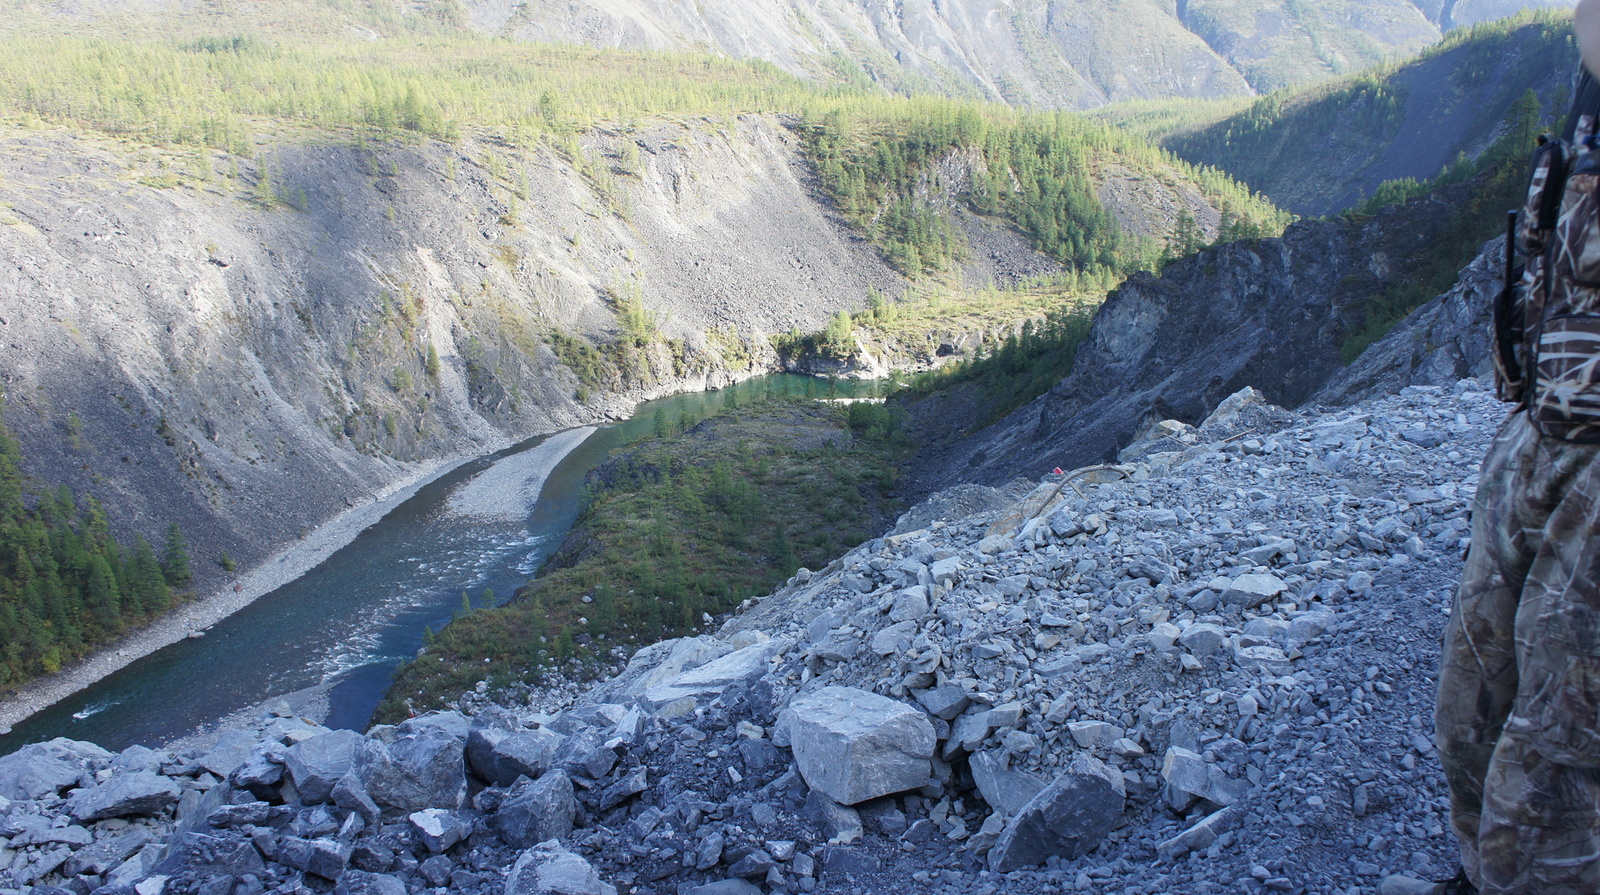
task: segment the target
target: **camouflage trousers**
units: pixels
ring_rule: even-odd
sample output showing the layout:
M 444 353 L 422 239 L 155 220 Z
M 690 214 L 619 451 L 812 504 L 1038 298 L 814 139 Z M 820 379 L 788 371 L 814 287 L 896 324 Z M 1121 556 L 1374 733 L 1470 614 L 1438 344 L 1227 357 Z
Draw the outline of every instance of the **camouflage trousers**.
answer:
M 1435 717 L 1437 741 L 1450 790 L 1452 819 L 1469 877 L 1482 893 L 1544 895 L 1600 893 L 1600 445 L 1575 444 L 1539 436 L 1519 410 L 1503 424 L 1484 463 L 1475 502 L 1471 547 L 1445 637 Z

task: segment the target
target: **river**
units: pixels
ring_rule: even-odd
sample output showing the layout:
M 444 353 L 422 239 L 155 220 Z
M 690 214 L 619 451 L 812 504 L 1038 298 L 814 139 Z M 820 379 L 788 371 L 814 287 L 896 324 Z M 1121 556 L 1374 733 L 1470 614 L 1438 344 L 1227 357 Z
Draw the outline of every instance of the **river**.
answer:
M 772 374 L 715 392 L 680 395 L 641 404 L 631 420 L 595 429 L 570 430 L 536 438 L 463 465 L 429 483 L 315 568 L 213 626 L 202 638 L 184 640 L 141 659 L 84 690 L 20 722 L 0 742 L 0 754 L 57 736 L 90 741 L 116 751 L 133 744 L 154 745 L 198 731 L 244 708 L 277 696 L 319 686 L 328 688 L 328 726 L 362 729 L 386 690 L 397 662 L 416 654 L 426 628 L 439 629 L 463 606 L 463 594 L 475 606 L 504 601 L 535 573 L 575 521 L 585 474 L 619 445 L 653 434 L 660 421 L 696 423 L 734 402 L 744 403 L 779 394 L 825 398 L 870 395 L 876 385 Z

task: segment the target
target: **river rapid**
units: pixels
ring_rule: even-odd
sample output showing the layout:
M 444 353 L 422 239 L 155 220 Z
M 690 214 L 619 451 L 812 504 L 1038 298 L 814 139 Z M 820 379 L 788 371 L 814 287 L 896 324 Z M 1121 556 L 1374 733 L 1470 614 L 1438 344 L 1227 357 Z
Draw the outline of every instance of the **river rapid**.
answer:
M 275 697 L 312 690 L 325 695 L 328 726 L 363 729 L 389 684 L 396 664 L 418 652 L 427 629 L 439 629 L 469 601 L 474 607 L 504 602 L 537 571 L 576 520 L 585 475 L 617 447 L 659 431 L 663 421 L 694 424 L 726 407 L 782 394 L 820 398 L 873 395 L 876 385 L 772 374 L 715 392 L 680 395 L 641 404 L 629 421 L 603 427 L 570 430 L 542 436 L 457 467 L 423 487 L 314 568 L 214 625 L 203 637 L 183 640 L 148 656 L 16 724 L 10 734 L 0 737 L 0 754 L 59 735 L 93 742 L 116 751 L 133 744 L 157 745 L 210 728 L 236 712 Z

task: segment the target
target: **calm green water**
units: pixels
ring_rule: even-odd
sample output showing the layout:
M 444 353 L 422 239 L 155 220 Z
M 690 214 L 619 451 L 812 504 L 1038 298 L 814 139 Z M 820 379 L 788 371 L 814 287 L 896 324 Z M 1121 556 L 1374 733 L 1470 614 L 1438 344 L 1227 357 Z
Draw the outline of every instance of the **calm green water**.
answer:
M 395 665 L 420 649 L 424 627 L 438 629 L 461 607 L 463 591 L 482 606 L 487 588 L 501 602 L 536 571 L 573 523 L 585 474 L 620 444 L 652 435 L 658 420 L 698 422 L 734 402 L 744 403 L 770 396 L 859 397 L 873 394 L 878 384 L 827 381 L 775 374 L 715 392 L 682 395 L 642 404 L 631 420 L 597 429 L 543 436 L 467 464 L 426 486 L 317 567 L 216 625 L 201 639 L 182 641 L 136 662 L 90 688 L 22 722 L 0 740 L 0 755 L 56 735 L 92 741 L 114 751 L 136 743 L 153 745 L 190 732 L 265 699 L 320 684 L 331 684 L 329 726 L 362 729 L 388 686 Z

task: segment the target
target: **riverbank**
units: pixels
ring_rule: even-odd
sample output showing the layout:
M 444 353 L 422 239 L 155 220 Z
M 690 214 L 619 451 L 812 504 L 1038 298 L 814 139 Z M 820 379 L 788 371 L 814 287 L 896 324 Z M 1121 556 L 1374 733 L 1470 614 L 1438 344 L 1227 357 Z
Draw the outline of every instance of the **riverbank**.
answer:
M 187 637 L 204 634 L 207 629 L 265 595 L 309 572 L 423 487 L 477 457 L 450 457 L 420 465 L 415 472 L 374 495 L 368 502 L 348 509 L 235 579 L 233 583 L 173 609 L 169 614 L 131 633 L 92 656 L 71 665 L 56 674 L 30 681 L 0 700 L 0 736 L 8 735 L 15 724 L 90 686 L 142 658 Z M 485 453 L 503 449 L 509 441 Z

